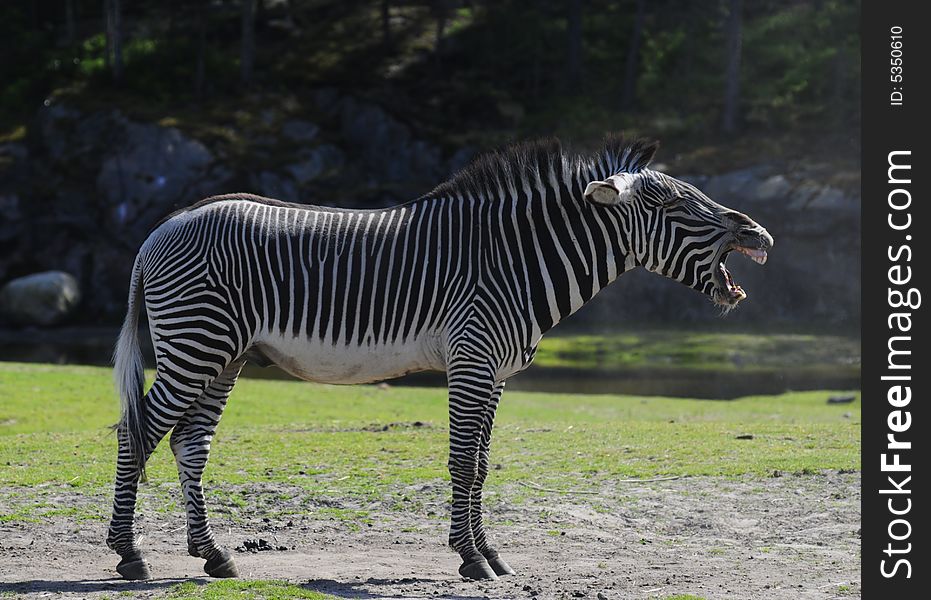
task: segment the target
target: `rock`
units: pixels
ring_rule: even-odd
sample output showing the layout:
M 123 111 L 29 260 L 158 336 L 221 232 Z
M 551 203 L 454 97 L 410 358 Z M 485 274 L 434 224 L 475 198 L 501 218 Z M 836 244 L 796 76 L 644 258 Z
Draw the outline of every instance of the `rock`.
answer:
M 784 175 L 778 174 L 770 177 L 762 181 L 755 189 L 753 195 L 754 200 L 765 201 L 782 200 L 790 197 L 793 185 Z
M 339 114 L 339 104 L 341 100 L 341 96 L 338 89 L 330 87 L 326 87 L 315 91 L 313 97 L 315 103 L 320 110 L 332 116 Z
M 792 210 L 802 210 L 808 207 L 812 199 L 818 195 L 821 191 L 821 187 L 816 182 L 810 181 L 804 181 L 796 186 L 792 193 L 788 208 Z
M 859 202 L 847 196 L 840 190 L 830 186 L 826 186 L 820 190 L 808 204 L 808 209 L 821 209 L 842 212 L 854 211 L 859 212 L 860 209 Z
M 77 281 L 70 274 L 59 271 L 48 271 L 27 276 L 12 280 L 0 289 L 0 315 L 15 324 L 48 326 L 61 322 L 73 311 L 80 301 L 81 295 Z
M 88 215 L 105 215 L 107 219 L 93 218 L 92 235 L 103 231 L 131 246 L 137 246 L 152 225 L 175 209 L 188 205 L 210 194 L 225 191 L 221 185 L 229 176 L 228 170 L 214 164 L 214 157 L 205 145 L 175 128 L 131 121 L 118 110 L 84 114 L 68 106 L 53 104 L 40 110 L 37 120 L 38 143 L 44 150 L 42 164 L 35 167 L 32 177 L 48 190 L 53 203 L 43 208 L 59 215 L 66 213 L 68 219 Z M 94 186 L 87 186 L 88 179 Z
M 735 200 L 745 200 L 758 186 L 761 180 L 772 169 L 767 165 L 760 165 L 711 177 L 703 186 L 702 191 L 715 201 L 727 205 Z
M 445 174 L 440 149 L 430 142 L 415 139 L 409 127 L 400 122 L 377 105 L 347 97 L 335 103 L 329 95 L 318 93 L 325 105 L 338 114 L 340 131 L 343 138 L 360 156 L 372 178 L 379 183 L 394 183 L 411 184 L 425 182 L 433 184 Z
M 128 251 L 125 247 L 108 244 L 103 239 L 94 244 L 90 245 L 74 253 L 75 267 L 83 266 L 85 270 L 81 279 L 85 287 L 85 305 L 92 306 L 95 313 L 115 315 L 125 314 L 128 289 L 134 258 L 134 249 Z M 66 266 L 71 259 L 70 255 L 61 266 Z
M 125 122 L 123 142 L 111 149 L 102 164 L 96 181 L 98 191 L 107 201 L 113 221 L 120 226 L 128 224 L 146 229 L 174 209 L 187 205 L 208 194 L 212 183 L 208 175 L 214 157 L 203 144 L 184 135 L 178 129 L 149 124 Z
M 706 190 L 706 185 L 710 177 L 703 175 L 688 174 L 679 176 L 671 174 L 684 181 L 694 186 L 700 190 Z
M 448 175 L 453 175 L 470 164 L 477 154 L 476 149 L 470 146 L 466 146 L 457 150 L 449 159 L 447 162 Z
M 855 395 L 847 395 L 843 396 L 832 396 L 827 399 L 827 404 L 840 404 L 851 403 L 856 399 Z
M 302 160 L 285 168 L 298 184 L 302 186 L 311 181 L 339 170 L 345 162 L 345 156 L 341 150 L 332 144 L 324 144 L 307 150 L 302 153 Z
M 298 188 L 296 183 L 292 178 L 269 171 L 265 171 L 250 177 L 251 184 L 258 194 L 267 197 L 288 202 L 298 202 L 300 198 Z
M 264 108 L 259 114 L 259 118 L 262 123 L 267 126 L 271 126 L 278 120 L 279 116 L 277 110 L 273 108 Z
M 281 132 L 284 137 L 294 142 L 305 143 L 312 141 L 316 138 L 319 133 L 320 129 L 317 125 L 306 121 L 298 120 L 287 120 L 282 127 Z
M 42 141 L 50 157 L 54 160 L 60 160 L 73 146 L 76 131 L 82 116 L 80 112 L 65 105 L 55 103 L 41 109 L 37 116 L 37 127 Z
M 0 193 L 0 220 L 0 243 L 11 239 L 17 235 L 19 230 L 18 224 L 22 217 L 20 208 L 21 204 L 19 196 L 13 193 L 8 194 Z
M 0 144 L 0 167 L 4 167 L 4 163 L 22 162 L 28 158 L 28 149 L 25 144 L 17 142 L 6 143 Z

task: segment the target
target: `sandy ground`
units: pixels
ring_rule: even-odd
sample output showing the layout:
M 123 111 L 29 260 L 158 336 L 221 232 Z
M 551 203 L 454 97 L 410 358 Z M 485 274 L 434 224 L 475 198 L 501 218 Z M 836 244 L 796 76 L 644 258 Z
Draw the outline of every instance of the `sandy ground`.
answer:
M 492 582 L 469 582 L 457 577 L 458 557 L 445 546 L 448 506 L 443 482 L 400 489 L 390 499 L 361 506 L 336 500 L 317 507 L 367 511 L 369 524 L 309 507 L 300 488 L 278 485 L 235 488 L 248 498 L 245 506 L 223 505 L 224 490 L 207 490 L 217 535 L 223 544 L 236 548 L 248 539 L 261 538 L 284 550 L 235 553 L 242 577 L 282 579 L 343 598 L 661 598 L 687 593 L 706 598 L 859 598 L 860 474 L 834 473 L 741 479 L 703 478 L 606 486 L 596 495 L 531 492 L 525 488 L 501 488 L 489 498 L 490 536 L 518 574 Z M 133 597 L 156 598 L 167 595 L 173 585 L 193 577 L 203 582 L 202 561 L 186 555 L 183 517 L 178 511 L 158 512 L 151 509 L 177 490 L 177 483 L 143 487 L 141 529 L 155 580 L 129 583 L 115 578 L 116 557 L 104 547 L 105 523 L 56 517 L 44 523 L 0 522 L 0 597 L 52 597 L 101 599 L 129 591 Z M 81 495 L 64 488 L 52 491 L 53 502 L 65 507 L 94 502 L 107 507 L 109 497 Z M 0 515 L 17 508 L 16 489 L 0 490 Z

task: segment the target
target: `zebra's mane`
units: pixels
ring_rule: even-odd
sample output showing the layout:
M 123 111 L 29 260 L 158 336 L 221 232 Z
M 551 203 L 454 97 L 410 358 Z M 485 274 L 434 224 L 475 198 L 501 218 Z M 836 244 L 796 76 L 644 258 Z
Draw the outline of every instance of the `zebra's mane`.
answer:
M 517 143 L 498 150 L 482 154 L 450 179 L 436 187 L 428 196 L 435 197 L 466 195 L 480 196 L 495 195 L 499 189 L 522 188 L 522 181 L 549 180 L 551 172 L 564 182 L 572 181 L 577 174 L 586 172 L 593 178 L 604 178 L 621 172 L 636 173 L 648 166 L 659 146 L 658 142 L 638 139 L 628 141 L 620 134 L 613 134 L 606 137 L 600 149 L 594 153 L 583 155 L 564 149 L 559 139 L 553 137 Z

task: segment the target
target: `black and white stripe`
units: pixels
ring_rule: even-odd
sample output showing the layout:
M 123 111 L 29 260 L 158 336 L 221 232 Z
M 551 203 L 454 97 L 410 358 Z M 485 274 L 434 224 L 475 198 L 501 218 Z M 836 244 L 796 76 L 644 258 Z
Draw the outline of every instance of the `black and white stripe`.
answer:
M 244 194 L 214 197 L 168 218 L 152 232 L 138 253 L 131 283 L 129 310 L 114 357 L 123 408 L 114 506 L 108 544 L 126 560 L 142 560 L 131 531 L 137 484 L 148 456 L 170 429 L 188 515 L 190 552 L 207 559 L 208 573 L 228 576 L 231 559 L 215 542 L 206 516 L 201 479 L 215 428 L 240 369 L 247 360 L 276 364 L 303 379 L 334 383 L 372 382 L 428 368 L 448 372 L 450 433 L 449 467 L 453 494 L 450 545 L 463 556 L 462 574 L 480 579 L 511 571 L 488 543 L 481 520 L 481 502 L 495 411 L 507 378 L 529 365 L 541 336 L 626 271 L 639 265 L 688 285 L 729 306 L 733 289 L 720 275 L 726 253 L 753 238 L 761 252 L 773 244 L 767 233 L 745 216 L 717 205 L 690 185 L 646 168 L 657 146 L 610 137 L 598 154 L 584 158 L 564 152 L 556 141 L 521 145 L 487 156 L 419 200 L 386 209 L 350 210 L 288 204 Z M 146 309 L 156 354 L 156 383 L 143 395 L 142 362 L 135 334 L 142 301 Z

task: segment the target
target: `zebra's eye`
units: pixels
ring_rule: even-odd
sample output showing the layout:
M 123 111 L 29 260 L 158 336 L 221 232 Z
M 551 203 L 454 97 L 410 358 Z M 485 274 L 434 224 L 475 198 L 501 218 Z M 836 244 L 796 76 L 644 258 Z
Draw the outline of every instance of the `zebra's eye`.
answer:
M 684 195 L 675 194 L 668 197 L 664 200 L 663 205 L 666 208 L 673 208 L 678 206 L 682 204 L 686 199 Z

